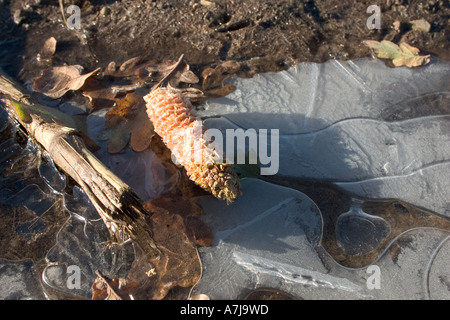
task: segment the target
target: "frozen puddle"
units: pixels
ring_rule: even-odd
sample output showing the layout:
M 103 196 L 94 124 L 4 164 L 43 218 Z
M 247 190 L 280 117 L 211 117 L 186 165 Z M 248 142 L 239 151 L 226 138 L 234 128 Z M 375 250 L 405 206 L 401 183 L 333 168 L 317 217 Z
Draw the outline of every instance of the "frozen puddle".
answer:
M 382 61 L 365 59 L 352 62 L 331 61 L 324 64 L 303 63 L 290 70 L 274 74 L 257 75 L 254 79 L 235 79 L 236 91 L 223 98 L 208 101 L 200 113 L 206 119 L 205 123 L 210 128 L 227 129 L 278 129 L 280 133 L 279 144 L 279 166 L 278 175 L 303 179 L 331 181 L 343 189 L 365 198 L 380 199 L 399 199 L 450 217 L 450 86 L 448 79 L 450 72 L 450 63 L 440 62 L 414 69 L 386 67 Z
M 347 268 L 335 262 L 321 244 L 323 225 L 320 211 L 313 201 L 303 193 L 255 179 L 244 179 L 242 183 L 244 195 L 231 206 L 227 206 L 208 197 L 199 199 L 204 211 L 204 219 L 212 228 L 216 236 L 216 242 L 213 246 L 199 248 L 203 266 L 203 277 L 194 289 L 195 294 L 205 293 L 213 299 L 233 299 L 246 297 L 251 290 L 259 288 L 274 288 L 300 299 L 449 299 L 448 282 L 450 274 L 446 261 L 450 250 L 450 231 L 433 228 L 415 228 L 402 233 L 383 249 L 382 254 L 370 264 L 360 268 Z M 387 222 L 380 218 L 366 214 L 364 221 L 372 223 L 377 220 L 382 224 Z M 369 238 L 378 236 L 377 228 L 373 230 L 364 230 Z M 352 211 L 339 217 L 344 220 L 347 215 L 353 215 Z
M 397 199 L 431 212 L 447 220 L 450 216 L 450 86 L 448 80 L 450 63 L 436 62 L 420 69 L 388 68 L 382 61 L 365 59 L 352 62 L 331 61 L 325 64 L 303 63 L 285 72 L 259 75 L 251 79 L 232 79 L 238 90 L 225 97 L 208 101 L 199 112 L 204 117 L 207 128 L 218 128 L 225 137 L 226 129 L 279 129 L 279 176 L 292 179 L 330 182 L 349 195 L 370 200 Z M 199 248 L 204 268 L 203 278 L 193 291 L 210 295 L 214 299 L 230 299 L 246 296 L 251 290 L 259 288 L 274 288 L 304 299 L 346 298 L 351 299 L 379 298 L 384 299 L 448 299 L 450 272 L 444 261 L 450 249 L 448 222 L 445 228 L 411 225 L 393 235 L 395 218 L 410 212 L 401 205 L 396 204 L 400 210 L 389 218 L 367 214 L 358 203 L 353 203 L 348 212 L 335 212 L 334 230 L 337 247 L 354 260 L 375 253 L 363 267 L 349 268 L 337 263 L 321 244 L 324 229 L 322 215 L 316 204 L 302 193 L 254 179 L 247 179 L 243 181 L 244 196 L 228 207 L 207 197 L 200 200 L 205 212 L 204 217 L 215 232 L 216 242 L 211 248 Z
M 450 270 L 447 265 L 450 252 L 450 86 L 448 82 L 450 63 L 437 61 L 421 68 L 388 68 L 382 61 L 365 59 L 351 62 L 330 61 L 323 64 L 303 63 L 285 72 L 258 75 L 251 79 L 230 79 L 237 87 L 236 91 L 223 98 L 210 100 L 198 109 L 207 126 L 225 133 L 227 129 L 279 129 L 279 161 L 277 175 L 270 182 L 255 178 L 242 178 L 243 196 L 230 206 L 209 196 L 198 197 L 205 222 L 212 228 L 215 238 L 214 245 L 199 248 L 203 269 L 202 277 L 191 293 L 203 293 L 214 299 L 242 299 L 258 289 L 270 288 L 300 299 L 450 299 Z M 31 144 L 19 143 L 5 113 L 0 110 L 0 215 L 8 231 L 0 262 L 0 296 L 5 299 L 90 298 L 96 269 L 117 277 L 126 277 L 135 256 L 132 242 L 108 250 L 103 243 L 109 239 L 106 228 L 83 192 L 75 186 L 71 195 L 65 192 L 67 182 L 44 153 L 40 156 Z M 176 181 L 149 149 L 141 153 L 127 152 L 110 156 L 104 148 L 97 153 L 98 157 L 147 201 L 167 192 Z M 104 127 L 104 111 L 88 116 L 88 132 L 95 140 Z M 68 283 L 69 267 L 77 267 L 81 275 L 79 283 Z M 32 238 L 40 241 L 41 246 L 33 248 L 21 244 Z M 43 237 L 44 231 L 51 234 L 50 239 Z

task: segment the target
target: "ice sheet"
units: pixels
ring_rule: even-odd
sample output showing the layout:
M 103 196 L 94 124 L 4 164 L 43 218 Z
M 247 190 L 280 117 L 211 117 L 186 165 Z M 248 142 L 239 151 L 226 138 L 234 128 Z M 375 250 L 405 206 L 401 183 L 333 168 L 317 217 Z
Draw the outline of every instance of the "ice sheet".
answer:
M 449 63 L 437 61 L 421 68 L 387 68 L 382 61 L 365 59 L 352 62 L 331 61 L 323 64 L 303 63 L 285 72 L 259 75 L 252 79 L 232 79 L 238 90 L 223 98 L 208 100 L 198 113 L 206 118 L 205 124 L 210 128 L 279 129 L 279 175 L 298 179 L 331 182 L 347 195 L 368 199 L 398 199 L 450 218 L 450 154 Z M 447 261 L 450 253 L 450 230 L 416 225 L 390 240 L 395 226 L 391 220 L 366 213 L 358 201 L 352 202 L 348 211 L 336 212 L 332 228 L 325 231 L 324 217 L 317 204 L 304 193 L 257 179 L 242 179 L 243 196 L 230 206 L 207 195 L 198 199 L 203 209 L 202 219 L 212 228 L 215 238 L 213 246 L 199 248 L 203 269 L 202 278 L 192 292 L 208 294 L 213 299 L 243 299 L 252 289 L 267 288 L 284 291 L 299 299 L 448 299 L 450 274 Z M 90 298 L 96 269 L 110 277 L 125 277 L 135 256 L 132 242 L 110 249 L 104 245 L 109 233 L 81 188 L 75 187 L 70 195 L 65 193 L 66 181 L 45 153 L 40 153 L 31 141 L 24 148 L 15 141 L 14 133 L 5 133 L 11 125 L 0 111 L 0 132 L 3 138 L 0 147 L 0 205 L 6 208 L 22 207 L 34 219 L 14 222 L 12 230 L 28 240 L 40 235 L 47 225 L 38 217 L 51 214 L 58 208 L 57 203 L 62 201 L 69 216 L 55 237 L 56 243 L 44 256 L 47 267 L 38 275 L 35 262 L 0 260 L 0 283 L 11 284 L 0 288 L 0 297 L 7 299 L 35 299 L 50 294 L 52 298 Z M 96 140 L 102 148 L 96 155 L 139 194 L 145 202 L 169 190 L 176 181 L 151 151 L 136 153 L 126 149 L 123 154 L 109 155 L 104 142 Z M 374 253 L 362 268 L 349 268 L 337 263 L 322 241 L 330 230 L 335 233 L 338 248 L 351 259 Z M 88 116 L 88 132 L 95 140 L 104 128 L 104 110 Z M 70 280 L 74 270 L 80 274 L 79 286 Z
M 97 276 L 95 270 L 101 270 L 102 274 L 111 277 L 125 277 L 134 259 L 134 252 L 132 247 L 132 243 L 117 245 L 111 249 L 107 246 L 108 236 L 105 226 L 101 220 L 90 220 L 84 219 L 80 214 L 73 214 L 70 218 L 59 232 L 57 238 L 57 243 L 47 254 L 46 258 L 48 265 L 44 270 L 42 276 L 43 282 L 60 296 L 65 295 L 80 298 L 90 299 L 93 293 L 91 286 Z M 77 212 L 82 214 L 82 210 Z
M 395 238 L 383 251 L 381 256 L 362 268 L 347 268 L 340 265 L 331 258 L 320 244 L 322 225 L 320 212 L 314 202 L 302 193 L 254 179 L 245 179 L 243 183 L 244 196 L 231 206 L 220 205 L 208 197 L 200 199 L 205 214 L 204 219 L 210 223 L 217 238 L 213 246 L 199 249 L 204 269 L 202 279 L 194 289 L 194 294 L 207 294 L 213 299 L 233 299 L 245 297 L 251 290 L 259 288 L 273 288 L 289 294 L 298 299 L 433 299 L 441 298 L 448 299 L 449 293 L 446 284 L 450 273 L 447 266 L 446 255 L 449 251 L 450 232 L 433 228 L 417 228 L 409 230 Z M 380 240 L 373 237 L 386 235 L 389 224 L 381 218 L 363 213 L 356 207 L 341 216 L 337 224 L 340 243 L 351 253 L 361 253 Z M 358 215 L 357 226 L 348 225 L 348 215 Z M 360 244 L 366 248 L 355 248 Z
M 386 67 L 382 61 L 365 59 L 352 62 L 333 61 L 323 64 L 302 63 L 293 69 L 275 74 L 263 74 L 250 79 L 231 79 L 237 90 L 226 97 L 208 101 L 199 111 L 207 127 L 219 129 L 225 137 L 227 129 L 280 129 L 278 176 L 307 180 L 331 182 L 351 195 L 369 199 L 398 199 L 450 218 L 450 86 L 448 82 L 450 63 L 437 61 L 425 67 L 413 69 Z M 450 295 L 448 284 L 449 271 L 444 258 L 449 250 L 450 231 L 436 228 L 416 227 L 405 231 L 380 248 L 392 231 L 393 225 L 383 218 L 365 213 L 358 202 L 353 203 L 347 213 L 337 212 L 334 224 L 337 244 L 344 254 L 357 258 L 365 254 L 379 252 L 363 268 L 347 268 L 337 263 L 316 239 L 321 239 L 323 227 L 318 222 L 317 207 L 311 199 L 299 203 L 293 200 L 305 195 L 293 195 L 291 190 L 248 178 L 243 184 L 243 197 L 230 207 L 220 206 L 210 199 L 201 199 L 206 219 L 212 227 L 217 239 L 213 247 L 200 249 L 204 270 L 203 278 L 193 291 L 219 299 L 232 299 L 245 296 L 253 289 L 269 287 L 306 299 L 448 299 Z M 315 230 L 315 237 L 301 236 L 306 230 Z
M 135 152 L 127 147 L 122 153 L 112 154 L 108 153 L 107 148 L 107 142 L 99 139 L 100 133 L 106 129 L 104 116 L 107 110 L 101 110 L 89 115 L 87 121 L 88 133 L 93 140 L 102 148 L 94 154 L 112 171 L 127 184 L 131 186 L 136 193 L 140 196 L 143 201 L 147 202 L 172 189 L 177 182 L 178 177 L 172 176 L 158 157 L 149 149 L 142 152 Z
M 435 61 L 423 68 L 388 68 L 382 60 L 361 59 L 354 61 L 342 61 L 332 60 L 324 64 L 302 63 L 291 69 L 277 73 L 260 74 L 251 79 L 234 78 L 229 81 L 238 88 L 225 97 L 207 101 L 198 113 L 205 117 L 223 115 L 242 128 L 279 128 L 281 134 L 309 133 L 320 130 L 343 120 L 366 118 L 379 120 L 388 119 L 392 112 L 399 111 L 394 107 L 400 104 L 408 107 L 403 112 L 412 116 L 426 109 L 425 115 L 441 114 L 443 110 L 437 105 L 435 100 L 448 102 L 450 86 L 448 82 L 450 62 Z M 448 114 L 448 109 L 444 112 Z
M 45 299 L 40 283 L 37 281 L 38 275 L 37 277 L 38 272 L 35 268 L 33 262 L 30 260 L 16 262 L 0 259 L 0 284 L 1 282 L 0 297 L 1 300 L 40 300 Z
M 447 78 L 450 73 L 450 63 L 437 61 L 421 68 L 389 68 L 378 60 L 363 59 L 353 62 L 331 61 L 322 65 L 303 63 L 290 70 L 274 74 L 262 74 L 250 79 L 234 79 L 237 90 L 226 97 L 208 101 L 198 113 L 206 118 L 205 123 L 208 128 L 218 128 L 226 137 L 226 129 L 278 129 L 280 133 L 279 142 L 279 166 L 278 175 L 283 176 L 334 182 L 340 187 L 362 197 L 377 199 L 399 199 L 450 217 L 450 108 L 450 85 Z

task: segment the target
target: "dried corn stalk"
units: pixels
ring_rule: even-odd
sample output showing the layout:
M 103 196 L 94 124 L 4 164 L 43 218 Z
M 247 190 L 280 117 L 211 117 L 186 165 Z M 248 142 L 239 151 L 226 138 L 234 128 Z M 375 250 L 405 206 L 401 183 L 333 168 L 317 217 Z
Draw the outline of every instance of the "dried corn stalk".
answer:
M 70 122 L 73 118 L 38 103 L 29 95 L 23 87 L 0 70 L 0 107 L 4 106 L 27 131 L 49 154 L 57 166 L 76 181 L 86 193 L 110 232 L 113 240 L 119 242 L 129 237 L 135 241 L 149 257 L 159 256 L 160 252 L 151 236 L 151 231 L 144 219 L 151 214 L 144 209 L 142 201 L 133 190 L 113 173 L 91 153 L 88 147 L 95 145 L 86 134 L 73 128 Z M 31 111 L 28 115 L 27 111 Z
M 172 152 L 175 161 L 184 167 L 189 178 L 205 190 L 209 191 L 212 195 L 221 200 L 226 200 L 228 205 L 234 201 L 241 193 L 239 179 L 232 166 L 218 161 L 218 156 L 212 144 L 205 140 L 203 134 L 205 130 L 201 121 L 194 115 L 191 102 L 175 89 L 167 88 L 158 88 L 144 97 L 146 102 L 147 114 L 153 124 L 155 132 L 160 136 L 165 144 Z

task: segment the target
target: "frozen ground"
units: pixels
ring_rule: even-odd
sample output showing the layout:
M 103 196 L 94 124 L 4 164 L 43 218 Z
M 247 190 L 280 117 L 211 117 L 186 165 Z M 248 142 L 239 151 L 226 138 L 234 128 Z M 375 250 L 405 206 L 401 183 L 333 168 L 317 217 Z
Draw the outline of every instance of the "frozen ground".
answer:
M 242 179 L 243 196 L 230 206 L 208 196 L 198 198 L 203 208 L 203 218 L 214 231 L 215 242 L 212 246 L 199 248 L 204 274 L 193 292 L 207 294 L 213 299 L 240 299 L 255 288 L 271 288 L 288 293 L 299 299 L 450 299 L 450 271 L 447 262 L 450 251 L 450 228 L 427 227 L 426 216 L 385 243 L 395 228 L 391 219 L 365 212 L 364 200 L 398 199 L 429 212 L 434 217 L 445 220 L 450 219 L 450 154 L 449 63 L 438 61 L 417 69 L 389 68 L 380 60 L 358 60 L 351 62 L 330 61 L 324 64 L 303 63 L 289 70 L 274 74 L 260 74 L 251 79 L 231 79 L 238 89 L 226 97 L 209 101 L 198 110 L 208 127 L 221 129 L 225 134 L 227 128 L 279 129 L 279 175 L 306 181 L 324 181 L 336 186 L 353 199 L 347 212 L 335 212 L 334 228 L 337 246 L 351 259 L 375 251 L 373 258 L 361 267 L 351 268 L 338 263 L 323 245 L 324 233 L 324 216 L 319 206 L 305 193 L 255 178 Z M 42 270 L 28 260 L 0 259 L 0 270 L 1 296 L 7 298 L 42 298 L 43 289 L 51 289 L 57 297 L 72 296 L 89 298 L 95 269 L 101 269 L 123 276 L 134 258 L 130 244 L 109 252 L 98 244 L 106 238 L 104 227 L 82 193 L 77 191 L 72 198 L 63 194 L 68 218 L 58 232 L 56 245 L 46 251 L 44 261 L 52 263 Z M 49 210 L 51 204 L 61 197 L 62 178 L 49 163 L 39 165 L 39 173 L 45 184 L 3 175 L 0 193 L 2 206 L 24 206 L 38 217 Z M 98 156 L 137 191 L 143 199 L 151 199 L 165 191 L 173 183 L 151 152 L 110 156 L 101 150 Z M 80 266 L 82 275 L 80 288 L 68 288 L 66 269 L 68 265 Z M 13 154 L 20 148 L 10 139 L 5 142 L 1 156 L 4 161 L 16 161 Z M 102 127 L 102 113 L 90 115 L 89 124 L 90 135 L 95 139 Z M 37 197 L 24 201 L 24 190 L 31 190 Z M 34 235 L 39 233 L 39 223 L 34 223 Z M 46 192 L 45 186 L 50 186 L 53 192 Z M 30 270 L 36 277 L 29 279 Z

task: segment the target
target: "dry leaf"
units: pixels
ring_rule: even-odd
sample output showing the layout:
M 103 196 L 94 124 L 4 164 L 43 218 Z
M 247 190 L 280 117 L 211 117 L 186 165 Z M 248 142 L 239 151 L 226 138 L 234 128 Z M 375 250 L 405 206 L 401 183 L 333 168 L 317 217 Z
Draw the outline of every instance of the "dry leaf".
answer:
M 158 246 L 162 253 L 160 259 L 154 259 L 153 264 L 155 267 L 156 273 L 155 277 L 159 280 L 159 285 L 151 289 L 154 290 L 155 298 L 163 298 L 171 288 L 175 286 L 188 287 L 195 285 L 200 279 L 201 271 L 201 266 L 195 244 L 189 238 L 186 231 L 184 222 L 181 216 L 169 213 L 167 210 L 162 212 L 154 213 L 151 218 L 151 223 L 153 226 L 153 238 L 157 244 L 162 244 Z
M 149 227 L 152 231 L 152 236 L 161 253 L 159 257 L 143 258 L 142 253 L 138 251 L 138 258 L 134 261 L 128 277 L 140 283 L 140 289 L 139 296 L 148 299 L 163 299 L 172 288 L 177 287 L 189 288 L 193 286 L 199 281 L 201 274 L 201 263 L 197 252 L 195 240 L 191 235 L 192 231 L 188 226 L 187 219 L 194 218 L 195 221 L 200 220 L 196 217 L 201 213 L 201 209 L 191 201 L 184 199 L 180 194 L 169 194 L 150 201 L 143 206 L 153 214 L 147 220 Z M 201 227 L 210 230 L 204 223 Z M 200 227 L 199 223 L 196 228 Z
M 241 67 L 240 63 L 236 61 L 226 61 L 214 68 L 206 68 L 202 73 L 202 87 L 206 95 L 210 97 L 221 97 L 226 95 L 230 93 L 236 89 L 234 85 L 224 85 L 224 80 L 231 75 L 239 71 Z
M 135 117 L 133 121 L 133 126 L 131 130 L 130 142 L 130 146 L 132 150 L 137 152 L 141 152 L 149 148 L 153 137 L 155 135 L 153 125 L 150 121 L 146 115 L 145 109 L 143 107 Z
M 198 102 L 204 100 L 205 96 L 205 93 L 201 90 L 196 88 L 190 87 L 186 88 L 179 89 L 183 95 L 184 96 L 189 99 L 192 103 Z
M 96 74 L 101 69 L 99 68 L 89 73 L 82 75 L 83 67 L 79 65 L 72 65 L 70 66 L 59 66 L 43 71 L 40 77 L 35 78 L 33 81 L 33 90 L 41 93 L 53 99 L 61 98 L 67 91 L 80 89 L 88 78 Z
M 82 94 L 88 98 L 91 107 L 89 111 L 92 112 L 106 108 L 109 108 L 113 106 L 117 98 L 120 96 L 118 92 L 110 88 L 110 83 L 113 81 L 102 79 L 98 79 L 93 77 L 88 79 L 82 89 Z
M 412 29 L 417 31 L 424 32 L 429 32 L 431 27 L 431 26 L 429 22 L 422 18 L 423 19 L 415 20 L 411 21 Z
M 202 81 L 202 86 L 205 90 L 222 86 L 225 79 L 229 76 L 239 71 L 241 67 L 240 63 L 236 61 L 226 61 L 214 68 L 206 68 L 202 73 L 203 83 Z
M 148 211 L 153 212 L 157 211 L 162 208 L 174 214 L 180 215 L 183 219 L 189 216 L 200 216 L 202 212 L 201 208 L 196 204 L 191 201 L 185 199 L 180 195 L 174 194 L 170 194 L 161 196 L 145 204 L 145 206 Z
M 131 279 L 139 279 L 139 282 L 144 284 L 146 291 L 146 295 L 150 299 L 163 299 L 167 294 L 169 290 L 177 286 L 184 287 L 189 287 L 193 286 L 199 281 L 201 273 L 201 265 L 195 245 L 191 240 L 187 234 L 185 225 L 181 216 L 169 212 L 166 210 L 162 209 L 153 213 L 148 222 L 152 231 L 152 236 L 161 253 L 159 257 L 151 258 L 147 262 L 151 264 L 151 272 L 144 275 L 142 273 L 143 268 L 137 259 L 133 265 L 129 275 Z
M 181 84 L 179 83 L 195 84 L 199 82 L 199 78 L 190 70 L 190 66 L 187 64 L 183 62 L 181 62 L 181 66 L 178 67 L 178 71 L 172 76 L 169 82 L 169 84 L 175 87 L 177 87 Z
M 138 283 L 127 279 L 120 278 L 116 278 L 110 279 L 104 276 L 97 270 L 96 273 L 97 277 L 92 286 L 93 293 L 92 300 L 132 300 L 134 295 L 138 288 Z
M 44 60 L 50 60 L 53 56 L 56 50 L 56 46 L 57 42 L 55 38 L 53 37 L 51 37 L 46 40 L 40 53 L 37 54 L 37 58 L 39 61 Z
M 212 232 L 208 225 L 199 218 L 194 216 L 188 216 L 186 219 L 186 226 L 188 233 L 189 237 L 193 240 L 196 245 L 201 246 L 211 246 L 214 242 L 214 237 Z
M 118 67 L 115 62 L 110 62 L 104 71 L 101 79 L 92 78 L 88 80 L 82 89 L 82 94 L 88 98 L 91 106 L 90 112 L 106 108 L 110 108 L 121 98 L 128 92 L 136 90 L 137 88 L 145 86 L 147 79 L 148 73 L 146 69 L 147 64 L 138 57 L 134 57 L 126 61 Z M 157 63 L 155 62 L 147 62 L 150 63 Z
M 237 88 L 233 85 L 227 84 L 220 87 L 208 90 L 206 93 L 209 97 L 216 98 L 225 96 L 234 91 Z
M 108 152 L 113 153 L 120 153 L 129 143 L 132 150 L 139 152 L 146 150 L 150 145 L 154 133 L 152 124 L 146 114 L 145 104 L 143 97 L 146 91 L 139 90 L 128 93 L 125 97 L 118 99 L 116 105 L 107 112 L 105 116 L 106 124 L 106 130 L 99 135 L 99 140 L 108 140 Z
M 109 108 L 113 106 L 117 100 L 123 97 L 126 93 L 134 91 L 140 88 L 150 88 L 177 67 L 177 71 L 170 79 L 170 84 L 177 87 L 181 83 L 193 84 L 199 82 L 197 76 L 190 70 L 189 65 L 183 62 L 179 66 L 177 61 L 171 60 L 160 62 L 153 60 L 147 61 L 137 56 L 126 61 L 119 66 L 114 62 L 110 62 L 103 73 L 103 77 L 101 80 L 90 78 L 83 87 L 83 94 L 89 99 L 91 107 L 91 112 L 105 108 Z
M 380 42 L 372 40 L 366 40 L 362 42 L 370 48 L 374 50 L 375 54 L 378 58 L 391 60 L 394 66 L 399 67 L 397 66 L 415 67 L 427 64 L 430 60 L 429 55 L 423 56 L 418 55 L 420 50 L 404 42 L 397 45 L 389 41 L 385 40 Z
M 183 198 L 181 195 L 171 194 L 159 197 L 146 204 L 146 209 L 151 212 L 155 212 L 162 208 L 173 214 L 177 214 L 183 218 L 185 222 L 186 232 L 189 237 L 196 245 L 203 246 L 209 246 L 215 241 L 211 230 L 208 225 L 203 222 L 199 217 L 202 212 L 201 208 L 196 204 Z

